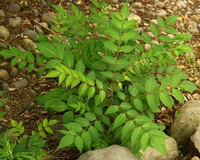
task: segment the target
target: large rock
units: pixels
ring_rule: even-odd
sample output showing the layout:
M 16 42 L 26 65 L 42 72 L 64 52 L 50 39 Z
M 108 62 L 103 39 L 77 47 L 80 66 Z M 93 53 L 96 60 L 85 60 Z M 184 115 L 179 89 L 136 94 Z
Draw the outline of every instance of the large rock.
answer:
M 150 147 L 148 147 L 143 153 L 143 157 L 142 155 L 141 160 L 175 160 L 178 155 L 178 149 L 176 141 L 172 138 L 171 137 L 167 139 L 166 138 L 165 144 L 166 142 L 167 157 L 166 157 L 156 150 Z
M 8 39 L 8 38 L 10 35 L 10 33 L 8 29 L 4 26 L 0 26 L 0 38 L 7 39 Z
M 94 150 L 93 151 L 89 151 L 80 156 L 78 160 L 139 160 L 128 148 L 122 147 L 118 145 L 113 145 L 111 146 L 106 148 Z
M 6 17 L 5 16 L 5 14 L 3 10 L 0 10 L 0 18 Z
M 30 39 L 35 42 L 38 42 L 39 40 L 39 34 L 36 32 L 32 30 L 26 30 L 25 32 L 24 30 L 24 35 L 28 37 Z
M 12 83 L 11 86 L 17 88 L 23 88 L 27 87 L 29 83 L 27 79 L 23 79 L 19 80 L 15 82 Z
M 42 20 L 47 23 L 50 24 L 52 24 L 52 20 L 55 19 L 56 19 L 56 18 L 55 14 L 54 14 L 50 12 L 46 13 L 45 12 L 42 16 Z
M 200 123 L 200 100 L 190 100 L 192 101 L 188 101 L 180 110 L 179 114 L 176 116 L 174 121 L 170 129 L 170 135 L 175 139 L 178 144 L 178 145 L 185 146 L 186 146 L 189 141 L 191 136 L 195 133 L 196 128 Z
M 0 79 L 6 81 L 10 80 L 9 79 L 9 75 L 7 71 L 2 69 L 0 71 Z
M 196 128 L 196 132 L 190 137 L 192 138 L 190 138 L 193 143 L 195 147 L 199 152 L 200 154 L 200 125 Z
M 23 40 L 25 49 L 29 50 L 30 51 L 34 51 L 37 46 L 36 45 L 32 40 L 28 39 L 25 39 Z
M 15 17 L 17 18 L 9 18 L 9 25 L 15 28 L 19 27 L 21 24 L 21 18 L 19 17 Z
M 8 7 L 8 11 L 12 13 L 16 13 L 20 12 L 21 9 L 19 5 L 17 4 L 10 4 Z

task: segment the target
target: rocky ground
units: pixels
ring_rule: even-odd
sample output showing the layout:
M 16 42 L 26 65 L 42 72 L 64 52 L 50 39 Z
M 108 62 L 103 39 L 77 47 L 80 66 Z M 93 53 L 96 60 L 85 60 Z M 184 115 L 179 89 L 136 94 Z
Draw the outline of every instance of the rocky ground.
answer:
M 88 14 L 88 7 L 90 4 L 89 0 L 42 0 L 39 2 L 36 0 L 5 0 L 0 2 L 0 49 L 7 49 L 9 45 L 11 45 L 34 52 L 35 46 L 34 42 L 38 42 L 39 38 L 39 34 L 44 34 L 48 35 L 52 32 L 50 28 L 51 19 L 55 17 L 55 12 L 51 6 L 52 4 L 61 5 L 67 9 L 71 6 L 69 2 L 73 2 Z M 177 66 L 181 68 L 189 75 L 189 79 L 195 83 L 200 89 L 200 0 L 143 0 L 137 1 L 129 0 L 131 11 L 131 19 L 133 18 L 139 20 L 140 24 L 139 26 L 141 30 L 145 30 L 153 39 L 154 37 L 149 28 L 149 23 L 157 23 L 156 16 L 165 17 L 175 14 L 179 15 L 178 22 L 175 27 L 181 32 L 184 33 L 188 32 L 194 35 L 189 44 L 194 48 L 195 52 L 191 54 L 186 55 L 186 58 L 180 57 L 177 61 Z M 50 89 L 56 87 L 57 83 L 52 80 L 40 79 L 36 73 L 27 74 L 27 69 L 23 69 L 19 70 L 15 67 L 11 67 L 8 61 L 1 59 L 0 64 L 0 86 L 2 90 L 5 90 L 4 99 L 7 103 L 0 109 L 7 112 L 6 117 L 0 119 L 3 128 L 8 126 L 9 117 L 18 121 L 23 121 L 28 132 L 35 128 L 44 118 L 49 116 L 47 112 L 43 111 L 32 99 L 37 96 L 46 92 Z M 109 10 L 118 10 L 126 0 L 107 0 L 110 3 Z M 56 153 L 58 155 L 62 155 L 61 159 L 72 159 L 77 157 L 77 152 L 73 150 L 64 151 L 64 154 Z M 198 90 L 191 94 L 185 94 L 185 100 L 200 100 L 200 91 Z M 161 114 L 158 120 L 168 123 L 172 123 L 173 119 L 172 115 Z M 179 109 L 181 105 L 177 104 L 174 109 Z M 51 154 L 52 148 L 46 148 Z

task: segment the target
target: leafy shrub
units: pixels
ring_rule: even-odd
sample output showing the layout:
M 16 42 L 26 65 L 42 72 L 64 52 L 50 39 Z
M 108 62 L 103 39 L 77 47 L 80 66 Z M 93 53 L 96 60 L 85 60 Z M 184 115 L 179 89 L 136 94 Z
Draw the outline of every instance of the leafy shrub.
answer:
M 165 127 L 154 122 L 155 118 L 153 113 L 159 113 L 162 105 L 172 110 L 174 99 L 182 103 L 185 100 L 181 92 L 186 91 L 192 92 L 197 88 L 192 82 L 188 81 L 188 77 L 180 68 L 176 68 L 176 63 L 175 56 L 182 55 L 187 52 L 194 52 L 191 48 L 182 42 L 191 40 L 191 34 L 180 34 L 173 26 L 176 22 L 178 16 L 174 15 L 169 17 L 165 20 L 159 17 L 157 19 L 159 25 L 150 24 L 150 29 L 155 36 L 158 43 L 154 43 L 148 34 L 138 30 L 138 25 L 136 20 L 127 20 L 130 14 L 129 9 L 127 4 L 123 6 L 120 12 L 109 12 L 106 7 L 105 3 L 99 3 L 93 0 L 94 7 L 90 7 L 91 13 L 89 16 L 84 15 L 76 6 L 72 4 L 71 9 L 73 13 L 69 13 L 60 6 L 55 6 L 57 13 L 57 18 L 51 28 L 58 33 L 52 35 L 53 41 L 49 42 L 46 36 L 40 36 L 40 41 L 37 45 L 37 49 L 41 54 L 36 56 L 29 52 L 23 52 L 13 47 L 6 51 L 1 51 L 0 54 L 5 58 L 11 58 L 11 65 L 17 65 L 21 68 L 27 66 L 30 73 L 36 67 L 41 75 L 45 74 L 45 78 L 58 78 L 58 82 L 61 87 L 37 98 L 40 103 L 44 105 L 46 110 L 64 113 L 63 118 L 63 125 L 66 129 L 59 131 L 65 136 L 61 139 L 58 149 L 66 147 L 76 147 L 82 152 L 83 149 L 89 150 L 92 148 L 102 148 L 114 143 L 119 143 L 130 148 L 134 153 L 139 154 L 141 149 L 145 150 L 149 146 L 156 149 L 163 154 L 167 154 L 164 140 L 168 137 L 163 131 Z M 167 35 L 172 34 L 173 38 Z M 150 47 L 145 48 L 146 44 Z
M 31 160 L 36 160 L 34 159 L 42 160 L 42 158 L 46 153 L 40 148 L 44 147 L 45 141 L 39 137 L 35 135 L 33 135 L 29 137 L 28 136 L 24 134 L 24 128 L 22 122 L 18 123 L 18 122 L 11 119 L 11 126 L 12 128 L 7 131 L 2 133 L 0 136 L 0 158 L 6 160 L 12 160 L 16 159 L 20 160 L 24 159 Z

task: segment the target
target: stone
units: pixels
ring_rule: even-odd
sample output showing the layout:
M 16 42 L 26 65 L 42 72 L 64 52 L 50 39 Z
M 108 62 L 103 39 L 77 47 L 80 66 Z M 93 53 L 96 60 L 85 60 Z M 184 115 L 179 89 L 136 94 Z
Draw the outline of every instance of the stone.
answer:
M 85 153 L 78 158 L 78 160 L 139 160 L 128 148 L 122 147 L 118 145 L 112 145 L 112 146 L 105 148 L 94 150 L 93 151 L 89 151 Z
M 48 24 L 52 24 L 53 23 L 52 20 L 55 19 L 56 19 L 56 18 L 55 14 L 54 14 L 50 12 L 46 13 L 45 12 L 42 16 L 42 20 Z
M 199 32 L 198 28 L 197 27 L 197 23 L 193 21 L 189 21 L 188 27 L 187 28 L 189 31 L 190 32 L 194 34 Z
M 200 31 L 200 24 L 197 24 L 197 27 Z
M 0 79 L 5 81 L 9 80 L 9 75 L 7 71 L 2 69 L 0 71 Z
M 34 14 L 37 18 L 39 14 L 39 11 L 38 10 L 34 8 L 33 11 Z
M 129 17 L 128 16 L 128 20 L 138 20 L 139 25 L 141 23 L 141 19 L 138 15 L 131 13 Z
M 185 12 L 185 15 L 190 16 L 194 13 L 190 10 L 189 10 Z
M 164 2 L 160 2 L 160 1 L 156 3 L 155 2 L 155 6 L 160 8 L 164 8 L 165 7 L 165 3 Z
M 4 39 L 8 39 L 10 35 L 10 33 L 8 29 L 4 26 L 0 26 L 0 38 Z
M 161 11 L 157 14 L 157 16 L 164 17 L 168 14 L 165 10 L 161 9 L 163 10 L 159 10 Z
M 197 156 L 194 156 L 194 158 L 193 156 L 191 160 L 200 160 Z
M 24 44 L 24 48 L 30 51 L 34 51 L 37 46 L 36 45 L 32 40 L 28 39 L 25 39 L 23 40 Z
M 150 22 L 157 25 L 158 23 L 156 19 L 152 19 L 151 21 L 150 19 Z
M 3 49 L 8 49 L 8 45 L 2 42 L 0 42 L 0 50 Z
M 166 145 L 167 155 L 166 157 L 156 150 L 150 147 L 149 147 L 144 151 L 142 156 L 141 159 L 142 160 L 175 160 L 176 158 L 177 156 L 178 158 L 178 149 L 177 144 L 175 140 L 173 138 L 169 137 L 169 138 L 165 140 Z
M 9 66 L 8 62 L 2 62 L 1 64 L 0 62 L 0 67 L 3 68 L 4 67 L 8 67 Z
M 42 160 L 57 160 L 59 159 L 52 155 L 47 155 L 43 157 L 45 158 Z
M 12 13 L 19 13 L 21 9 L 19 5 L 17 4 L 10 4 L 8 7 L 8 11 Z
M 9 25 L 15 28 L 19 27 L 21 24 L 21 18 L 19 17 L 15 17 L 17 18 L 9 18 Z
M 0 18 L 4 18 L 5 16 L 5 14 L 3 10 L 0 10 Z
M 39 40 L 39 34 L 36 32 L 32 30 L 27 30 L 25 31 L 24 32 L 25 37 L 26 36 L 31 40 L 35 42 L 38 42 Z
M 177 6 L 180 8 L 186 8 L 187 6 L 184 1 L 180 0 L 182 1 L 177 2 Z
M 190 138 L 193 143 L 195 147 L 198 151 L 200 154 L 200 127 L 199 125 L 196 129 L 195 133 L 190 137 L 192 138 Z
M 40 0 L 40 3 L 43 5 L 41 6 L 48 7 L 48 5 L 45 0 Z
M 43 30 L 38 26 L 35 26 L 35 30 L 36 30 L 38 34 L 44 34 Z
M 143 6 L 141 2 L 134 2 L 133 4 L 132 2 L 132 7 L 140 8 L 144 7 Z
M 41 22 L 39 23 L 42 27 L 47 28 L 48 28 L 48 24 L 45 22 Z
M 170 136 L 172 136 L 176 141 L 179 146 L 186 146 L 189 141 L 191 136 L 195 133 L 196 128 L 200 123 L 200 100 L 190 100 L 183 105 L 179 111 L 179 113 L 175 118 L 170 128 Z
M 19 89 L 19 88 L 23 88 L 27 87 L 29 83 L 27 79 L 23 78 L 25 79 L 22 79 L 12 83 L 11 86 Z
M 6 82 L 2 82 L 1 85 L 4 90 L 8 90 L 9 86 Z
M 190 19 L 193 20 L 193 21 L 198 23 L 200 19 L 197 15 L 194 15 L 190 16 Z
M 15 66 L 11 71 L 10 74 L 10 76 L 14 77 L 18 75 L 18 70 Z

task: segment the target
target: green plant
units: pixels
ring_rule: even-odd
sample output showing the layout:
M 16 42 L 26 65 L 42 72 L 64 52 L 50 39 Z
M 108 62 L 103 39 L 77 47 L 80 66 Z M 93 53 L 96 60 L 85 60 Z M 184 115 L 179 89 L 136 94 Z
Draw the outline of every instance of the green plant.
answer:
M 17 121 L 11 119 L 11 126 L 12 128 L 7 131 L 2 133 L 0 136 L 0 159 L 5 160 L 21 160 L 25 159 L 30 160 L 42 160 L 42 157 L 47 154 L 41 149 L 44 147 L 45 141 L 37 136 L 35 135 L 30 136 L 30 137 L 24 134 L 24 128 L 21 121 L 19 124 Z
M 53 35 L 53 42 L 49 42 L 45 36 L 41 36 L 37 48 L 42 54 L 35 56 L 29 52 L 23 52 L 13 47 L 6 51 L 1 51 L 0 54 L 5 58 L 12 58 L 11 65 L 18 64 L 19 68 L 27 66 L 30 72 L 36 67 L 42 76 L 46 72 L 45 78 L 58 78 L 58 82 L 61 87 L 37 98 L 40 103 L 44 105 L 46 110 L 64 113 L 63 118 L 63 125 L 66 129 L 59 131 L 65 136 L 61 139 L 58 149 L 66 147 L 76 147 L 82 152 L 83 149 L 99 148 L 108 146 L 109 144 L 118 143 L 128 147 L 135 153 L 139 155 L 141 149 L 145 150 L 149 146 L 154 148 L 163 154 L 167 154 L 164 140 L 168 137 L 163 131 L 165 127 L 154 122 L 154 113 L 159 113 L 161 105 L 172 110 L 174 99 L 182 103 L 184 100 L 182 92 L 185 91 L 193 92 L 197 87 L 191 82 L 187 80 L 188 76 L 180 69 L 176 67 L 175 56 L 182 55 L 187 52 L 194 52 L 191 48 L 182 42 L 191 40 L 191 34 L 180 34 L 173 26 L 176 22 L 178 16 L 174 15 L 169 17 L 165 20 L 158 17 L 158 26 L 150 23 L 150 28 L 159 43 L 155 44 L 147 34 L 138 30 L 137 20 L 127 20 L 130 14 L 129 9 L 127 4 L 123 6 L 120 13 L 116 12 L 108 12 L 104 3 L 103 5 L 93 0 L 94 6 L 90 8 L 92 14 L 86 17 L 73 3 L 71 9 L 73 13 L 72 15 L 59 6 L 55 6 L 58 17 L 51 29 L 58 33 Z M 168 33 L 173 34 L 173 38 L 169 37 Z M 145 44 L 149 45 L 148 49 L 144 48 Z
M 5 101 L 1 99 L 0 100 L 0 107 L 2 107 L 5 103 Z M 0 118 L 4 116 L 5 114 L 5 112 L 0 112 Z M 0 91 L 0 96 L 2 96 L 4 92 L 2 91 Z
M 2 133 L 0 136 L 0 158 L 4 160 L 21 160 L 25 159 L 30 160 L 42 160 L 42 159 L 46 154 L 46 152 L 41 148 L 43 148 L 45 144 L 45 140 L 41 139 L 46 137 L 45 131 L 48 133 L 52 134 L 53 132 L 51 128 L 50 127 L 57 123 L 57 120 L 52 120 L 48 121 L 47 119 L 44 119 L 42 123 L 39 124 L 38 128 L 38 132 L 36 131 L 32 131 L 32 135 L 30 136 L 27 135 L 23 132 L 25 131 L 22 122 L 18 122 L 14 120 L 11 119 L 11 126 L 12 128 L 7 131 Z

